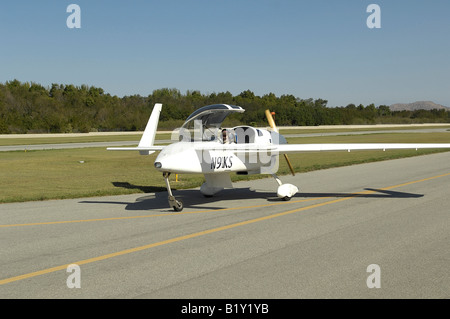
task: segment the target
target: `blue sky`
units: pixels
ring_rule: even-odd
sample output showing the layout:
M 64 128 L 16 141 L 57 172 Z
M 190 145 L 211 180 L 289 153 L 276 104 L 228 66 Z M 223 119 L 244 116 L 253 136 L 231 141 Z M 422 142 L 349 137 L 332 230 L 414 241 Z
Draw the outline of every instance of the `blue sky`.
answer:
M 57 0 L 25 1 L 17 0 L 0 3 L 0 83 L 16 79 L 25 82 L 36 82 L 48 86 L 55 83 L 98 86 L 110 94 L 120 96 L 138 94 L 146 96 L 157 88 L 178 88 L 183 94 L 188 90 L 199 90 L 203 93 L 231 91 L 234 95 L 249 89 L 259 96 L 272 92 L 277 95 L 290 94 L 302 98 L 320 98 L 328 100 L 328 106 L 344 106 L 350 103 L 379 105 L 429 100 L 450 107 L 450 0 L 421 1 L 413 0 L 382 1 L 378 0 L 307 1 L 295 0 L 173 0 L 155 1 Z M 73 2 L 81 7 L 81 29 L 69 29 L 66 24 L 67 6 Z M 366 8 L 373 2 L 381 7 L 381 29 L 369 29 L 366 24 L 367 16 Z

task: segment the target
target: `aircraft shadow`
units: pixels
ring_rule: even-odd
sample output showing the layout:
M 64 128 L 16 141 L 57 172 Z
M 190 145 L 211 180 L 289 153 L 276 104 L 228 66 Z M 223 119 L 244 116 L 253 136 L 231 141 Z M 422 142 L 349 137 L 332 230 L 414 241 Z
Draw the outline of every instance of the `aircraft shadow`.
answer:
M 252 190 L 249 188 L 240 188 L 238 189 L 225 189 L 211 197 L 206 197 L 202 195 L 198 189 L 184 189 L 180 190 L 172 189 L 173 194 L 177 200 L 181 200 L 185 207 L 207 209 L 218 209 L 229 208 L 226 206 L 219 205 L 214 205 L 215 202 L 219 202 L 229 200 L 258 199 L 266 199 L 269 201 L 276 201 L 281 200 L 276 197 L 276 190 L 273 192 L 263 192 Z M 93 200 L 85 201 L 80 201 L 80 203 L 96 204 L 110 204 L 125 205 L 125 209 L 130 211 L 139 210 L 160 210 L 169 212 L 173 212 L 172 209 L 168 205 L 168 197 L 166 188 L 161 188 L 160 190 L 147 192 L 150 194 L 137 198 L 135 202 L 107 201 L 97 201 Z M 145 190 L 148 187 L 135 186 L 127 187 L 125 188 Z
M 276 189 L 270 192 L 254 190 L 249 188 L 235 188 L 233 189 L 225 189 L 218 193 L 212 197 L 206 197 L 202 195 L 198 189 L 173 190 L 173 194 L 177 199 L 183 201 L 184 207 L 207 209 L 218 209 L 229 208 L 222 203 L 219 205 L 215 205 L 216 202 L 221 202 L 229 200 L 264 199 L 270 202 L 282 201 L 276 195 Z M 138 189 L 148 194 L 144 196 L 137 198 L 135 202 L 107 201 L 82 201 L 79 203 L 96 204 L 107 204 L 124 205 L 126 210 L 132 211 L 139 210 L 159 210 L 167 212 L 174 212 L 168 205 L 166 188 L 162 187 L 139 186 L 121 182 L 114 182 L 113 185 L 117 187 L 124 187 L 128 189 Z M 366 188 L 364 190 L 374 192 L 368 194 L 346 193 L 297 193 L 292 199 L 311 198 L 326 198 L 330 197 L 339 198 L 350 197 L 373 198 L 419 198 L 425 196 L 422 194 L 417 194 L 387 190 Z
M 137 189 L 145 193 L 149 193 L 166 191 L 166 189 L 165 187 L 145 186 L 134 185 L 129 183 L 130 182 L 112 182 L 113 186 L 122 188 L 131 189 Z
M 334 197 L 338 198 L 347 197 L 351 197 L 374 198 L 419 198 L 425 196 L 422 194 L 417 194 L 402 192 L 387 190 L 367 188 L 363 189 L 367 191 L 376 192 L 376 193 L 363 194 L 353 193 L 298 193 L 296 197 L 304 197 L 308 198 L 321 197 Z

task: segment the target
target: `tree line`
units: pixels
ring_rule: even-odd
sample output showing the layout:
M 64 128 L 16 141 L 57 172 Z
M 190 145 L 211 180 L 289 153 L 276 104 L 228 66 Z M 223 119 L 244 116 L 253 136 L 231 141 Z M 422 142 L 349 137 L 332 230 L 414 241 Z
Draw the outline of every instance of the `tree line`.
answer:
M 135 95 L 120 97 L 110 95 L 101 88 L 85 85 L 77 86 L 70 84 L 53 84 L 47 88 L 38 83 L 13 80 L 0 84 L 0 134 L 17 133 L 60 133 L 106 131 L 138 131 L 144 129 L 152 109 L 155 103 L 163 103 L 163 108 L 160 117 L 159 129 L 173 129 L 181 126 L 186 118 L 197 108 L 207 105 L 220 103 L 238 105 L 244 108 L 246 112 L 229 116 L 224 124 L 230 126 L 245 124 L 256 126 L 268 126 L 264 112 L 266 108 L 275 113 L 275 120 L 278 126 L 303 126 L 361 124 L 398 124 L 443 122 L 450 123 L 450 113 L 444 110 L 392 111 L 385 105 L 360 105 L 351 104 L 339 107 L 327 107 L 327 99 L 304 99 L 290 95 L 277 96 L 272 92 L 259 97 L 249 90 L 244 91 L 237 95 L 226 92 L 204 94 L 196 90 L 190 90 L 183 94 L 178 89 L 170 88 L 157 89 L 147 96 Z

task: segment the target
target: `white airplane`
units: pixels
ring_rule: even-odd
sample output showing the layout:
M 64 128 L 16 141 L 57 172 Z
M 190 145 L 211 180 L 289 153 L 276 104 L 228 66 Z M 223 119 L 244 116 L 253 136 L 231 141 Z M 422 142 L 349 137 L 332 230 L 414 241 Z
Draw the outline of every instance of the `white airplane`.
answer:
M 248 175 L 253 174 L 271 174 L 278 183 L 277 196 L 282 199 L 288 200 L 298 192 L 298 188 L 291 184 L 283 184 L 277 176 L 279 154 L 284 154 L 293 175 L 295 174 L 286 154 L 296 152 L 370 150 L 442 148 L 450 148 L 450 144 L 436 144 L 392 143 L 384 144 L 380 143 L 350 144 L 287 144 L 286 139 L 279 134 L 270 112 L 266 109 L 266 114 L 271 130 L 256 128 L 249 126 L 241 126 L 225 129 L 221 129 L 221 124 L 230 113 L 241 113 L 245 110 L 239 106 L 220 104 L 205 106 L 194 111 L 187 119 L 181 128 L 172 134 L 172 140 L 178 140 L 170 145 L 154 145 L 154 141 L 162 105 L 158 103 L 154 107 L 151 115 L 140 141 L 137 147 L 120 147 L 108 148 L 106 150 L 139 151 L 141 155 L 148 155 L 160 151 L 154 163 L 155 168 L 162 172 L 167 188 L 169 205 L 176 211 L 183 210 L 183 201 L 175 199 L 172 193 L 168 177 L 172 173 L 195 173 L 204 174 L 205 182 L 200 188 L 200 192 L 207 197 L 212 196 L 224 188 L 233 188 L 230 173 L 234 172 L 238 174 Z

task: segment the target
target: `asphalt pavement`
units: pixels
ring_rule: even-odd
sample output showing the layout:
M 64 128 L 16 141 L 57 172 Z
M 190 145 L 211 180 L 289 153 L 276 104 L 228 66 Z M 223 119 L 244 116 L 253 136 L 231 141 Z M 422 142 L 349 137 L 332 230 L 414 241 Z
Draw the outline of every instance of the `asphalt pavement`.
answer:
M 450 217 L 450 152 L 330 169 L 281 177 L 283 182 L 295 184 L 301 190 L 290 202 L 280 201 L 276 196 L 277 184 L 273 178 L 235 183 L 233 189 L 225 190 L 211 198 L 204 198 L 197 189 L 174 191 L 175 196 L 184 201 L 185 209 L 177 214 L 168 208 L 166 192 L 103 197 L 4 204 L 0 204 L 0 298 L 294 298 L 450 298 L 449 251 Z M 77 284 L 80 288 L 68 288 Z

